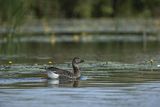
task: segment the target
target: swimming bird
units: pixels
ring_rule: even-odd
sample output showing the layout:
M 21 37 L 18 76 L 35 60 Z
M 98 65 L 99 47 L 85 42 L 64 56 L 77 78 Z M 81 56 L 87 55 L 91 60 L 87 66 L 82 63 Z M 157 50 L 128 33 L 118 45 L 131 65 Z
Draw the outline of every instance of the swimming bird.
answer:
M 84 60 L 83 60 L 78 57 L 74 57 L 72 61 L 72 64 L 73 70 L 71 71 L 66 70 L 54 67 L 49 67 L 45 70 L 47 70 L 47 75 L 49 79 L 76 79 L 80 78 L 81 75 L 80 70 L 78 64 L 84 62 Z

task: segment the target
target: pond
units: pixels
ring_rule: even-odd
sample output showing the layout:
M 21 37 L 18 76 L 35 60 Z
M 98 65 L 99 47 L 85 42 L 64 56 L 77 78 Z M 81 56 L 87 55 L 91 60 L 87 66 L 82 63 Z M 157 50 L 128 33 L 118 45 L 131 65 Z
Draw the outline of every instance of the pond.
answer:
M 160 44 L 157 42 L 148 42 L 144 47 L 144 44 L 140 42 L 109 42 L 105 43 L 97 42 L 90 43 L 74 42 L 63 42 L 59 43 L 47 42 L 45 38 L 40 41 L 29 41 L 23 40 L 25 41 L 3 42 L 0 43 L 0 107 L 42 107 L 46 106 L 49 107 L 53 106 L 60 107 L 72 107 L 70 106 L 85 107 L 91 106 L 94 107 L 138 107 L 157 107 L 160 103 L 159 104 L 160 96 L 160 69 L 158 65 L 160 62 L 160 49 L 159 51 Z M 86 61 L 80 65 L 82 72 L 82 76 L 79 81 L 62 82 L 62 83 L 58 80 L 47 80 L 44 73 L 45 71 L 45 67 L 54 65 L 63 69 L 71 70 L 71 61 L 74 56 L 79 56 Z
M 121 62 L 128 63 L 139 63 L 150 60 L 151 59 L 156 60 L 160 60 L 159 53 L 160 55 L 160 49 L 159 51 L 160 43 L 158 42 L 148 42 L 144 44 L 143 42 L 127 42 L 123 41 L 103 42 L 62 42 L 54 42 L 50 41 L 50 36 L 48 36 L 41 38 L 41 36 L 38 36 L 34 38 L 29 36 L 28 37 L 18 38 L 14 39 L 14 41 L 7 40 L 2 42 L 0 40 L 0 64 L 7 64 L 9 60 L 16 64 L 18 63 L 23 64 L 36 64 L 34 63 L 41 64 L 48 64 L 48 61 L 52 61 L 55 63 L 64 63 L 64 62 L 72 60 L 73 56 L 78 56 L 84 59 L 84 60 L 105 61 Z M 5 37 L 4 40 L 6 39 Z M 62 39 L 64 38 L 59 38 Z

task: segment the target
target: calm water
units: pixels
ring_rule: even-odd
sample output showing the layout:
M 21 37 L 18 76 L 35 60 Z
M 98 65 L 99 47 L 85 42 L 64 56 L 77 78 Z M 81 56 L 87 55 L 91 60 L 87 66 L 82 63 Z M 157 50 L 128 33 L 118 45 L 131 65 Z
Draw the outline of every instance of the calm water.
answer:
M 32 41 L 22 42 L 1 43 L 0 46 L 0 64 L 7 64 L 9 60 L 13 61 L 13 63 L 20 64 L 36 64 L 34 63 L 41 64 L 48 64 L 48 61 L 52 61 L 55 63 L 63 63 L 72 60 L 73 56 L 78 56 L 86 60 L 103 61 L 123 62 L 126 63 L 138 63 L 152 59 L 159 61 L 160 61 L 160 43 L 158 42 L 148 42 L 144 47 L 144 44 L 140 42 L 118 42 L 98 43 L 57 43 L 45 42 L 45 39 L 44 41 L 36 42 Z
M 0 107 L 45 107 L 54 107 L 52 106 L 61 107 L 69 107 L 73 106 L 80 107 L 86 107 L 90 106 L 95 107 L 155 107 L 160 104 L 160 72 L 150 70 L 146 71 L 134 70 L 120 70 L 114 69 L 109 70 L 102 66 L 98 65 L 94 65 L 94 62 L 99 63 L 106 61 L 130 64 L 135 64 L 144 63 L 153 58 L 155 64 L 160 62 L 160 43 L 155 43 L 149 42 L 145 46 L 141 43 L 114 42 L 108 43 L 62 43 L 38 42 L 30 41 L 28 42 L 18 42 L 0 43 L 0 62 L 1 66 L 0 73 Z M 46 65 L 49 65 L 47 61 L 52 61 L 58 66 L 64 69 L 71 69 L 69 62 L 75 56 L 79 56 L 86 61 L 81 67 L 82 71 L 82 78 L 78 81 L 66 82 L 62 82 L 55 80 L 50 81 L 46 79 L 44 74 L 41 72 Z M 8 61 L 13 61 L 13 66 L 8 65 Z M 88 63 L 92 62 L 92 64 Z

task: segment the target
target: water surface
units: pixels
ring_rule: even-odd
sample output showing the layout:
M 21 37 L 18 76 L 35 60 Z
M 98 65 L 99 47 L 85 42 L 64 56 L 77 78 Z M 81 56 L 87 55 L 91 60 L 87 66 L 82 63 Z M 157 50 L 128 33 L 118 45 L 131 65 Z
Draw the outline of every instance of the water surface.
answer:
M 82 106 L 86 107 L 90 106 L 97 107 L 107 107 L 105 106 L 114 107 L 133 107 L 137 106 L 142 107 L 155 107 L 159 105 L 160 93 L 159 94 L 160 88 L 160 73 L 155 71 L 146 71 L 148 72 L 140 71 L 132 71 L 134 72 L 126 71 L 121 72 L 117 71 L 82 71 L 84 72 L 81 80 L 64 83 L 57 84 L 57 80 L 51 80 L 49 81 L 41 75 L 35 77 L 35 73 L 23 73 L 23 75 L 20 73 L 14 74 L 14 77 L 10 76 L 6 77 L 1 75 L 0 84 L 0 97 L 1 95 L 0 102 L 1 107 L 22 107 L 20 106 L 42 107 L 46 106 L 49 107 L 53 106 L 64 107 L 76 106 L 80 107 Z
M 8 43 L 8 42 L 0 44 L 0 63 L 3 64 L 7 64 L 8 60 L 12 60 L 14 63 L 27 64 L 25 63 L 31 64 L 35 63 L 40 64 L 48 64 L 48 61 L 52 61 L 55 63 L 64 63 L 64 62 L 72 60 L 74 56 L 78 56 L 86 60 L 107 61 L 119 62 L 132 63 L 138 63 L 150 60 L 151 59 L 155 59 L 153 60 L 159 61 L 160 59 L 159 54 L 160 56 L 160 52 L 159 48 L 160 46 L 159 42 L 148 42 L 144 45 L 143 43 L 139 42 L 113 42 L 101 43 L 103 42 L 97 43 L 87 43 L 65 42 L 61 43 L 41 42 L 30 41 L 28 42 L 14 42 Z
M 45 107 L 54 107 L 52 106 L 61 107 L 69 107 L 73 106 L 80 107 L 86 107 L 90 106 L 95 107 L 138 107 L 157 107 L 160 103 L 160 76 L 159 67 L 156 66 L 160 63 L 160 49 L 159 51 L 160 44 L 157 42 L 148 42 L 144 45 L 143 43 L 139 42 L 112 42 L 102 43 L 96 42 L 92 43 L 70 42 L 57 43 L 49 42 L 44 39 L 40 41 L 26 41 L 27 40 L 22 41 L 1 42 L 0 45 L 0 104 L 1 107 Z M 85 60 L 85 63 L 81 64 L 82 76 L 80 80 L 78 81 L 61 82 L 57 80 L 47 80 L 43 70 L 47 66 L 52 66 L 52 64 L 63 69 L 71 70 L 71 66 L 70 62 L 74 56 L 78 56 Z M 51 64 L 47 63 L 50 61 L 54 62 Z M 12 60 L 12 64 L 7 63 Z

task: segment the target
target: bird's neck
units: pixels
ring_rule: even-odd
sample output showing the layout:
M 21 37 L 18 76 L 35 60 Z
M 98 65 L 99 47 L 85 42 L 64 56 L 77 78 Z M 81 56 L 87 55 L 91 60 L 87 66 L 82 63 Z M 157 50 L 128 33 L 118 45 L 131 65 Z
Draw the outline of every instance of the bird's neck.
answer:
M 79 66 L 76 64 L 72 63 L 73 70 L 74 74 L 76 77 L 80 77 L 80 73 Z

